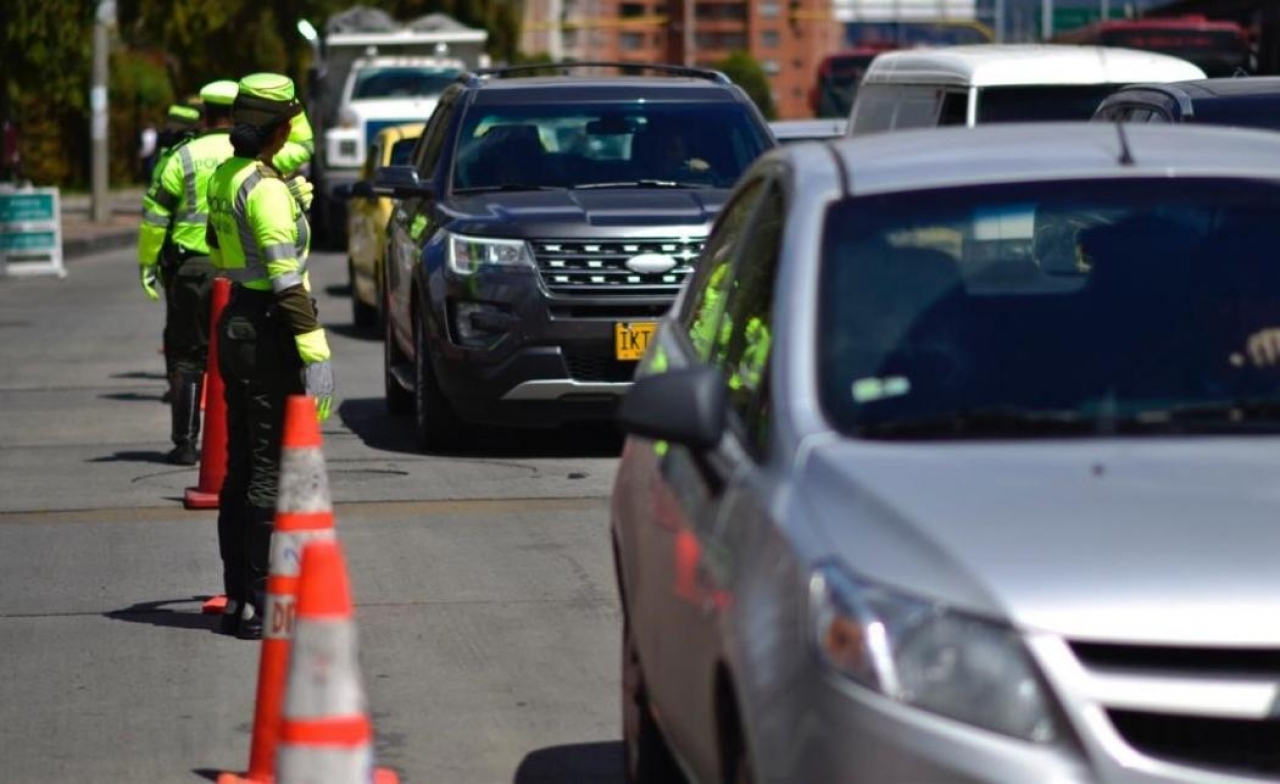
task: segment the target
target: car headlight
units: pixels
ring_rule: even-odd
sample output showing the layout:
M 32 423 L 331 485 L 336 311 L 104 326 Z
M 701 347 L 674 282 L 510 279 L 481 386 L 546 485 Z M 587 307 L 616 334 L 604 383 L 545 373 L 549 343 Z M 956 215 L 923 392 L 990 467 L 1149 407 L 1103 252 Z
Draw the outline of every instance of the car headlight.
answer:
M 534 268 L 534 260 L 527 242 L 520 240 L 476 237 L 447 233 L 447 256 L 449 268 L 460 274 L 471 274 L 483 266 L 518 266 Z
M 860 581 L 832 563 L 816 568 L 810 580 L 811 622 L 816 646 L 825 663 L 843 676 L 901 702 L 963 722 L 1029 741 L 1050 742 L 1062 737 L 1057 710 L 1018 635 L 1009 627 Z

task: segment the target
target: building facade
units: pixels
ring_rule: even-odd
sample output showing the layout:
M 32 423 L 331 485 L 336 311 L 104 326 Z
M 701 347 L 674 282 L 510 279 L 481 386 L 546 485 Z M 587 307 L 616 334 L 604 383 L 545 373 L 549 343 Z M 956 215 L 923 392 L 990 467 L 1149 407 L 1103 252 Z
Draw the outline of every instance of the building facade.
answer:
M 811 115 L 808 98 L 821 58 L 839 48 L 844 32 L 834 16 L 832 0 L 525 0 L 523 50 L 527 54 L 548 53 L 553 59 L 602 60 L 632 63 L 670 63 L 712 67 L 736 51 L 744 51 L 760 62 L 771 84 L 775 107 L 780 118 L 797 118 Z

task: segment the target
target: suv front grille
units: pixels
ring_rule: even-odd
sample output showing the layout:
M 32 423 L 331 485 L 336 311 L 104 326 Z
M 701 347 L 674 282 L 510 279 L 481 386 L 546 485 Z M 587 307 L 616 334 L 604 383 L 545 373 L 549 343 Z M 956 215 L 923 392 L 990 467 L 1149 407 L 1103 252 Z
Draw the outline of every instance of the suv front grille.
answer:
M 619 361 L 611 353 L 581 348 L 563 348 L 563 354 L 571 378 L 577 381 L 592 382 L 628 382 L 632 381 L 638 363 L 633 361 Z
M 608 240 L 536 240 L 531 243 L 540 275 L 550 293 L 561 295 L 629 295 L 674 296 L 693 269 L 704 241 L 686 238 Z M 627 267 L 628 260 L 641 255 L 669 256 L 677 262 L 675 268 L 659 272 L 637 272 Z

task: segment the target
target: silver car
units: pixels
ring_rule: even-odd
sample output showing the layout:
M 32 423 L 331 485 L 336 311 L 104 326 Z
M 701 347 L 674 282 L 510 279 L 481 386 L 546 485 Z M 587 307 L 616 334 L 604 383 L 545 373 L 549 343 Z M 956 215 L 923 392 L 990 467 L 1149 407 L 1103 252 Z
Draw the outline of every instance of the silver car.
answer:
M 660 330 L 619 413 L 628 437 L 612 497 L 612 534 L 624 614 L 623 708 L 629 782 L 1124 783 L 1280 781 L 1280 135 L 1222 129 L 1051 124 L 908 132 L 781 149 L 756 162 L 719 218 L 694 277 Z

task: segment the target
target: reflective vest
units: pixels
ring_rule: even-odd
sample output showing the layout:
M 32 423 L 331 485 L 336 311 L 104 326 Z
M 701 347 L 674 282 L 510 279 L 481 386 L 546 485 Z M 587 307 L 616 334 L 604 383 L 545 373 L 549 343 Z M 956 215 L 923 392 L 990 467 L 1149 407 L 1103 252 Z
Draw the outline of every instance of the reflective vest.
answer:
M 214 267 L 239 284 L 252 289 L 279 292 L 301 284 L 310 291 L 306 268 L 310 237 L 309 226 L 304 212 L 275 169 L 256 160 L 233 156 L 214 171 L 208 190 L 211 259 Z
M 209 249 L 205 236 L 208 213 L 207 197 L 209 181 L 215 169 L 233 155 L 228 131 L 218 130 L 194 137 L 166 151 L 153 183 L 144 196 L 138 246 L 140 265 L 150 266 L 158 263 L 167 236 L 180 251 L 192 255 L 208 255 Z

